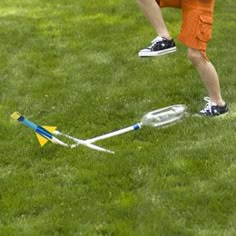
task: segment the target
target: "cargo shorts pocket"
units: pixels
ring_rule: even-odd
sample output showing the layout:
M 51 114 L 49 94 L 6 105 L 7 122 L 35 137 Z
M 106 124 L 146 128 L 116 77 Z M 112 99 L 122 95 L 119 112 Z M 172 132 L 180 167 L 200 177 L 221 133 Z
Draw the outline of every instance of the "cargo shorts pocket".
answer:
M 201 15 L 199 17 L 199 22 L 197 36 L 198 39 L 205 42 L 209 41 L 211 39 L 212 31 L 212 24 L 213 20 L 211 16 Z

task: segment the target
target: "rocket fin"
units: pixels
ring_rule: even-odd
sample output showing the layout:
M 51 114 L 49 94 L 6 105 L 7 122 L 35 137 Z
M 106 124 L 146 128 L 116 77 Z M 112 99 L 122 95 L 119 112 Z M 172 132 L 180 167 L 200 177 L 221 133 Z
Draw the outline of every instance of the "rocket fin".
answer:
M 42 148 L 49 140 L 40 135 L 36 133 L 36 136 Z
M 42 148 L 47 142 L 51 139 L 48 139 L 44 137 L 39 134 L 36 133 L 37 138 Z M 49 132 L 52 133 L 56 130 L 57 127 L 53 126 L 42 126 L 42 128 L 43 128 Z
M 57 127 L 55 126 L 42 126 L 43 128 L 51 133 L 53 133 L 55 131 Z

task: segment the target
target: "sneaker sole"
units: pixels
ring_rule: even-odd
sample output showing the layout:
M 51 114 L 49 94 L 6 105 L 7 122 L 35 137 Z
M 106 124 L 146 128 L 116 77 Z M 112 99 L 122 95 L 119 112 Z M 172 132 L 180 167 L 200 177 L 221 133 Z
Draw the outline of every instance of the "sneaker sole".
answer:
M 192 117 L 203 118 L 222 118 L 228 115 L 230 112 L 229 111 L 222 114 L 213 116 L 202 115 L 197 113 L 192 115 Z
M 138 56 L 141 57 L 151 57 L 164 55 L 166 54 L 175 52 L 177 50 L 176 47 L 174 47 L 172 48 L 160 51 L 143 52 L 142 51 L 138 53 Z

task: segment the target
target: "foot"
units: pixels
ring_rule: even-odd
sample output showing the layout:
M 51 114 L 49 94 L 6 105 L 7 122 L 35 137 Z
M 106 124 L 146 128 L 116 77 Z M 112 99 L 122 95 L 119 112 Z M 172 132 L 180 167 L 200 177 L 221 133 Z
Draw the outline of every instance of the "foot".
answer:
M 215 103 L 211 101 L 209 97 L 205 97 L 204 100 L 208 103 L 204 106 L 206 107 L 198 113 L 197 116 L 201 116 L 214 117 L 219 116 L 226 115 L 229 111 L 227 104 L 223 105 L 225 106 L 220 106 Z
M 170 40 L 163 37 L 157 36 L 151 43 L 151 45 L 146 48 L 143 49 L 139 51 L 138 55 L 140 56 L 138 57 L 147 57 L 165 55 L 163 54 L 171 53 L 176 51 L 176 47 L 175 43 L 173 39 Z

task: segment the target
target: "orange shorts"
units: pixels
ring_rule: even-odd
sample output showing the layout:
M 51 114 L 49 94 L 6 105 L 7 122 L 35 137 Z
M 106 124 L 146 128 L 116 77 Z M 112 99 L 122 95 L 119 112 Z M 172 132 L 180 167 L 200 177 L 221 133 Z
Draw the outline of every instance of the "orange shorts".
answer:
M 211 39 L 212 29 L 213 16 L 214 4 L 214 0 L 160 0 L 160 7 L 170 7 L 181 8 L 182 12 L 182 23 L 181 30 L 179 36 L 179 41 L 184 44 L 188 47 L 201 50 L 206 57 L 207 42 Z

